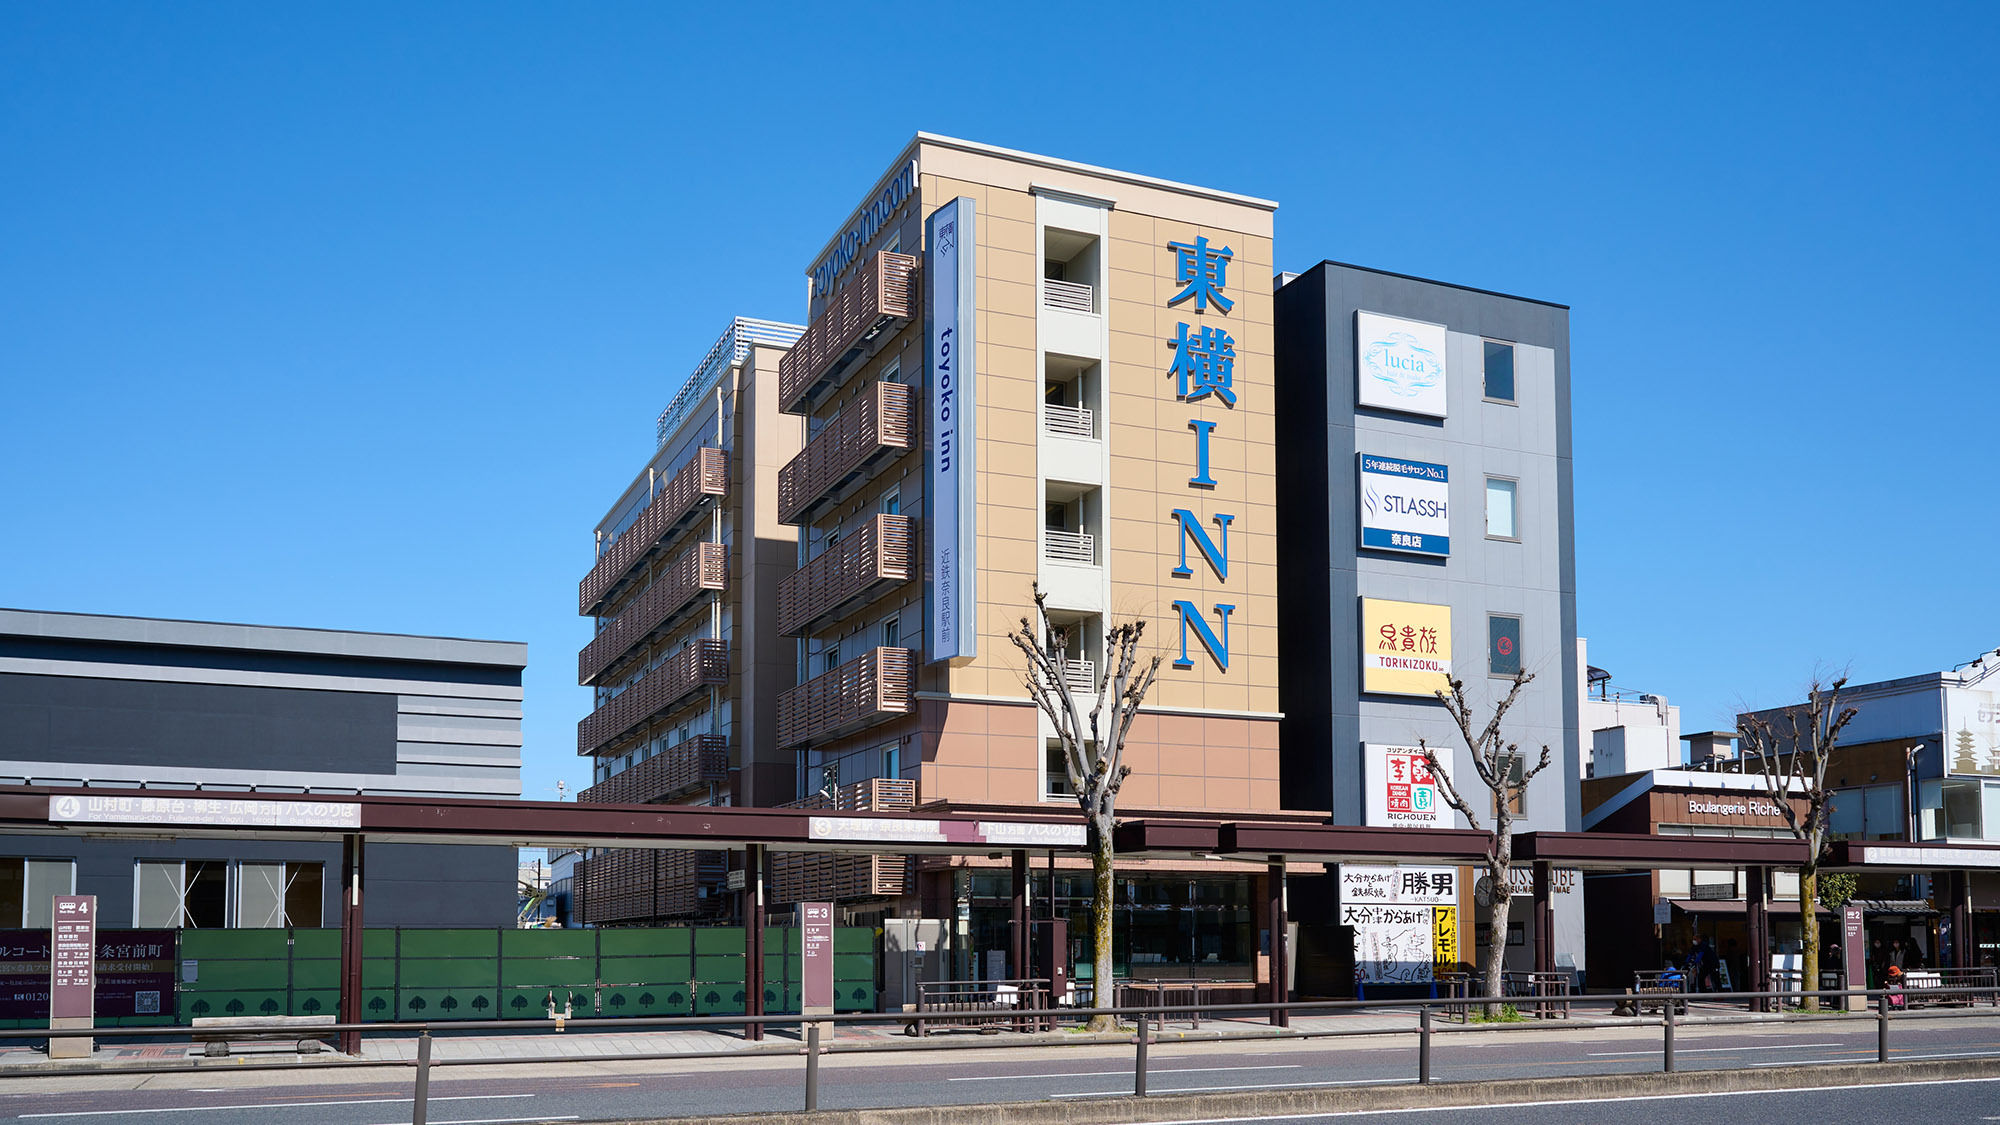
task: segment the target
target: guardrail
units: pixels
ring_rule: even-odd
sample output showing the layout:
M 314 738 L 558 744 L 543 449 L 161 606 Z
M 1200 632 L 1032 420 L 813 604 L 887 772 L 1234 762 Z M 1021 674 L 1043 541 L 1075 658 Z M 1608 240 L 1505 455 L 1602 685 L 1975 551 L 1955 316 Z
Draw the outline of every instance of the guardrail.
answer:
M 1374 1027 L 1313 1030 L 1279 1027 L 1259 1032 L 1210 1033 L 1203 1040 L 1231 1040 L 1374 1037 L 1414 1034 L 1417 1039 L 1417 1083 L 1431 1084 L 1436 1036 L 1486 1031 L 1520 1033 L 1572 1027 L 1561 1021 L 1436 1026 L 1436 1011 L 1507 1003 L 1505 998 L 1463 997 L 1445 999 L 1127 1006 L 1108 1008 L 1042 1008 L 1020 1022 L 1030 1024 L 1108 1016 L 1120 1020 L 1119 1035 L 1126 1034 L 1125 1018 L 1132 1018 L 1133 1095 L 1147 1096 L 1149 1048 L 1166 1018 L 1191 1011 L 1233 1015 L 1324 1014 L 1348 1011 L 1416 1010 L 1417 1026 L 1404 1031 Z M 439 1067 L 743 1057 L 741 1051 L 628 1053 L 593 1055 L 554 1054 L 521 1058 L 433 1058 L 433 1031 L 571 1031 L 735 1028 L 753 1021 L 736 1016 L 457 1021 L 444 1026 L 427 1023 L 330 1024 L 312 1027 L 314 1037 L 355 1031 L 417 1034 L 416 1059 L 242 1064 L 229 1070 L 299 1070 L 330 1066 L 415 1068 L 412 1125 L 427 1125 L 430 1071 Z M 818 1110 L 820 1057 L 829 1054 L 953 1048 L 953 1043 L 928 1040 L 826 1046 L 822 1040 L 822 1027 L 912 1022 L 916 1012 L 762 1016 L 754 1021 L 765 1028 L 795 1026 L 800 1031 L 805 1110 Z M 1823 1000 L 1867 999 L 1874 1006 L 1878 1063 L 1890 1062 L 1893 1022 L 1958 1018 L 1979 1013 L 1974 1007 L 1917 1013 L 1896 1004 L 1902 989 L 1699 994 L 1704 1001 L 1759 1003 L 1806 997 Z M 60 1038 L 161 1039 L 169 1028 L 0 1029 L 0 1041 L 51 1040 Z M 1635 1024 L 1661 1026 L 1662 1072 L 1677 1070 L 1676 1030 L 1681 1022 L 1672 1004 L 1663 1004 L 1657 1021 L 1634 1015 Z M 1811 1020 L 1823 1025 L 1828 1014 L 1800 1012 L 1709 1017 L 1700 1022 L 1702 1028 Z M 16 1066 L 0 1072 L 0 1081 L 105 1071 L 95 1066 L 34 1068 Z M 1579 1007 L 1602 1005 L 1615 1012 L 1633 997 L 1628 993 L 1570 997 L 1569 1003 Z M 267 1023 L 204 1027 L 210 1037 L 239 1032 L 246 1038 L 270 1033 Z M 209 1065 L 146 1066 L 147 1073 L 208 1071 Z M 1955 989 L 2000 1005 L 2000 988 Z M 1032 1039 L 1000 1044 L 983 1036 L 964 1047 L 1033 1046 Z M 1105 1042 L 1077 1037 L 1076 1043 Z

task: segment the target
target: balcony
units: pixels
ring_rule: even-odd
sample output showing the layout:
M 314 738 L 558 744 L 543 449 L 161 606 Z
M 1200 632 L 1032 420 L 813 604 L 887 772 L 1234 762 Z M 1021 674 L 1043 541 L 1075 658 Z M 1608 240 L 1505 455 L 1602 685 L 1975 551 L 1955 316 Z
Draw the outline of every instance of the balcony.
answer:
M 1086 695 L 1093 695 L 1097 689 L 1096 667 L 1092 660 L 1073 656 L 1067 660 L 1064 677 L 1071 692 Z
M 637 682 L 586 717 L 578 726 L 578 753 L 588 755 L 633 731 L 641 725 L 677 705 L 705 687 L 726 684 L 729 672 L 729 648 L 723 641 L 695 639 Z
M 771 854 L 770 896 L 774 903 L 833 901 L 901 895 L 909 890 L 911 865 L 908 856 L 893 855 L 775 852 Z M 916 782 L 876 778 L 839 787 L 830 794 L 818 794 L 783 805 L 788 808 L 853 812 L 908 811 L 916 806 Z
M 688 549 L 629 605 L 578 654 L 578 683 L 588 686 L 637 646 L 653 638 L 680 620 L 702 591 L 723 591 L 727 582 L 727 548 L 721 543 L 701 542 Z
M 1089 314 L 1094 312 L 1093 290 L 1091 285 L 1046 278 L 1043 282 L 1042 304 L 1047 308 Z
M 778 699 L 777 744 L 782 749 L 850 733 L 913 711 L 915 653 L 910 649 L 878 647 L 782 694 Z
M 914 399 L 910 386 L 878 382 L 871 393 L 861 396 L 779 471 L 777 515 L 784 524 L 806 523 L 815 511 L 842 498 L 852 485 L 864 479 L 869 467 L 889 455 L 911 449 L 916 431 Z
M 1086 407 L 1045 404 L 1043 425 L 1046 432 L 1052 435 L 1089 439 L 1094 437 L 1094 419 L 1092 410 Z
M 728 853 L 714 850 L 610 848 L 594 850 L 580 865 L 576 881 L 579 888 L 577 915 L 586 923 L 647 921 L 660 918 L 716 913 L 728 903 L 720 891 L 727 877 Z
M 605 550 L 579 587 L 579 614 L 592 616 L 634 576 L 635 569 L 671 543 L 672 536 L 686 527 L 698 514 L 704 500 L 721 497 L 727 493 L 727 460 L 723 449 L 703 446 L 691 460 L 665 482 L 635 522 Z
M 841 610 L 870 601 L 893 585 L 908 581 L 913 576 L 914 520 L 909 516 L 877 514 L 856 532 L 793 573 L 780 584 L 778 595 L 778 625 L 781 635 L 801 636 Z
M 805 413 L 826 394 L 837 388 L 856 364 L 871 355 L 896 332 L 920 314 L 920 297 L 916 283 L 917 259 L 912 255 L 878 252 L 862 268 L 860 274 L 836 292 L 796 344 L 779 362 L 779 408 L 788 413 Z
M 581 803 L 638 804 L 676 798 L 728 779 L 729 762 L 725 738 L 717 736 L 700 736 L 685 740 L 577 794 L 576 800 Z
M 1045 530 L 1044 556 L 1050 561 L 1074 564 L 1095 565 L 1094 537 L 1091 533 L 1049 528 Z

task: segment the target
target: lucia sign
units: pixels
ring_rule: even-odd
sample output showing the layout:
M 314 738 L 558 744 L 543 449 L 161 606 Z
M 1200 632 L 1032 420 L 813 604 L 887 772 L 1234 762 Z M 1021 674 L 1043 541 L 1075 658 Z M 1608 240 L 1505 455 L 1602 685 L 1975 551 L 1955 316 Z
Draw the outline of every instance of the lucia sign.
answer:
M 1448 373 L 1446 359 L 1446 327 L 1363 311 L 1356 312 L 1356 380 L 1358 405 L 1445 418 Z

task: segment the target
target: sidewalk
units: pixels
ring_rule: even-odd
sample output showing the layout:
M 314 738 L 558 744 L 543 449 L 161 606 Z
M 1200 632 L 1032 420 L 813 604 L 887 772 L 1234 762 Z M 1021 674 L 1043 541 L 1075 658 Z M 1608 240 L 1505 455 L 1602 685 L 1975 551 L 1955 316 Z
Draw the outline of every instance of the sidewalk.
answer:
M 563 1056 L 579 1059 L 740 1053 L 745 1054 L 794 1053 L 800 1050 L 798 1027 L 769 1025 L 763 1042 L 745 1041 L 739 1029 L 636 1030 L 591 1029 L 499 1034 L 456 1034 L 447 1028 L 432 1038 L 432 1058 L 440 1060 L 490 1059 L 495 1062 Z M 253 1066 L 260 1062 L 320 1061 L 334 1067 L 356 1059 L 330 1050 L 306 1056 L 252 1047 L 226 1057 L 207 1058 L 200 1047 L 186 1043 L 149 1043 L 99 1040 L 92 1060 L 49 1060 L 41 1048 L 18 1043 L 0 1046 L 0 1072 L 78 1066 L 138 1070 L 160 1066 Z M 1373 1033 L 1411 1035 L 1419 1023 L 1414 1009 L 1381 1008 L 1294 1016 L 1288 1033 L 1294 1036 Z M 1124 1045 L 1133 1039 L 1129 1021 L 1124 1031 L 1094 1035 L 1075 1028 L 1038 1032 L 945 1027 L 933 1029 L 929 1042 L 999 1047 L 1026 1043 Z M 1269 1034 L 1273 1030 L 1260 1012 L 1223 1018 L 1203 1018 L 1198 1025 L 1178 1016 L 1155 1028 L 1156 1042 Z M 1657 1024 L 1657 1013 L 1639 1018 L 1610 1016 L 1608 1008 L 1578 1006 L 1566 1020 L 1521 1020 L 1528 1025 L 1635 1029 Z M 898 1043 L 916 1047 L 921 1041 L 905 1033 L 905 1020 L 837 1027 L 828 1044 Z M 417 1037 L 401 1033 L 364 1037 L 359 1060 L 409 1063 L 416 1059 Z M 1744 1022 L 1773 1022 L 1782 1017 L 1749 1013 L 1738 1007 L 1696 1001 L 1676 1022 L 1691 1028 L 1723 1018 Z M 1439 1016 L 1433 1026 L 1440 1030 L 1474 1027 Z M 162 1037 L 185 1033 L 187 1029 L 162 1029 Z

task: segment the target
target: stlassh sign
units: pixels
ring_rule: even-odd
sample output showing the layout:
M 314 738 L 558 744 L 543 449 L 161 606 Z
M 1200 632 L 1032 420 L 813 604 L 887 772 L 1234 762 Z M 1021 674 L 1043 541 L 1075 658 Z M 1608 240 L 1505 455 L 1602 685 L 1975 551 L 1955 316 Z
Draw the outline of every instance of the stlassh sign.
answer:
M 929 538 L 931 550 L 930 659 L 938 661 L 976 656 L 976 464 L 975 289 L 976 201 L 960 196 L 931 213 L 926 224 L 927 265 L 924 282 L 927 292 L 929 367 Z
M 1355 325 L 1357 403 L 1362 406 L 1443 418 L 1447 412 L 1447 332 L 1445 326 L 1363 311 L 1357 311 Z
M 1451 671 L 1451 611 L 1450 606 L 1361 598 L 1361 637 L 1362 691 L 1372 693 L 1434 697 L 1438 692 L 1448 690 Z
M 1383 457 L 1360 453 L 1361 544 L 1362 548 L 1435 556 L 1450 555 L 1448 469 L 1444 465 Z

